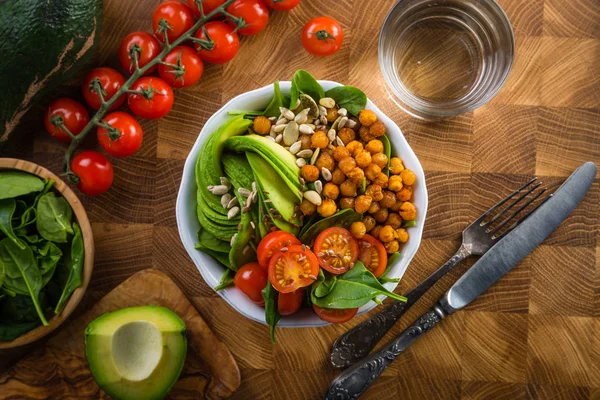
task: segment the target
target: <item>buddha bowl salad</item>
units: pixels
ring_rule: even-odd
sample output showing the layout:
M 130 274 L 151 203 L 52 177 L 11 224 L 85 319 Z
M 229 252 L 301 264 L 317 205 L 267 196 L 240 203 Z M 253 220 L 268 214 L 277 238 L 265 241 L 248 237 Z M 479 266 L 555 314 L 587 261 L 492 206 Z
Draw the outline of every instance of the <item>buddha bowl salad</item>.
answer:
M 294 75 L 289 97 L 281 93 L 278 82 L 274 82 L 274 96 L 265 110 L 230 112 L 232 118 L 208 137 L 199 155 L 196 168 L 198 216 L 201 227 L 196 248 L 210 255 L 227 268 L 217 291 L 233 284 L 257 304 L 265 307 L 266 321 L 271 327 L 271 337 L 274 341 L 274 328 L 281 316 L 293 314 L 306 304 L 323 320 L 334 323 L 345 322 L 356 315 L 358 308 L 382 295 L 403 301 L 403 297 L 389 291 L 381 284 L 393 280 L 385 276 L 409 234 L 406 228 L 415 226 L 416 208 L 411 202 L 415 175 L 398 157 L 392 157 L 385 126 L 373 111 L 365 109 L 367 98 L 361 90 L 350 86 L 340 86 L 326 91 L 307 71 L 299 70 Z

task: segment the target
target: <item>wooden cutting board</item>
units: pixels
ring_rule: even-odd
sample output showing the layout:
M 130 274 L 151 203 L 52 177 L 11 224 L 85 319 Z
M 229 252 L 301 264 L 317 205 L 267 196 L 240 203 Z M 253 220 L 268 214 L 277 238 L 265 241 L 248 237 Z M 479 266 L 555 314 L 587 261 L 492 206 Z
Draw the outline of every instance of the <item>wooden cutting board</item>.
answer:
M 228 349 L 214 334 L 176 284 L 165 274 L 152 268 L 135 274 L 101 299 L 92 309 L 75 320 L 66 322 L 61 332 L 49 340 L 43 348 L 28 356 L 16 364 L 0 378 L 0 398 L 38 399 L 61 398 L 109 398 L 95 382 L 88 367 L 84 352 L 84 331 L 90 321 L 104 313 L 127 307 L 147 305 L 158 305 L 168 307 L 179 315 L 186 322 L 188 339 L 188 352 L 183 372 L 179 380 L 169 394 L 169 398 L 222 399 L 229 397 L 240 385 L 240 373 L 237 365 Z

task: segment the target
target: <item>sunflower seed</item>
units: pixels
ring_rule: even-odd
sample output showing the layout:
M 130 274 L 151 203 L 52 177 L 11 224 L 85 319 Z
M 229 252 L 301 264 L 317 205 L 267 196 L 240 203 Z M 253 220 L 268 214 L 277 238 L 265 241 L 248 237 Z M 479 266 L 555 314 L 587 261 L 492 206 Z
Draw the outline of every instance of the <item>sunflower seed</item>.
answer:
M 310 162 L 311 165 L 313 165 L 315 164 L 318 157 L 320 153 L 320 148 L 317 148 L 312 155 Z
M 347 116 L 347 109 L 343 108 L 340 108 L 337 113 L 339 114 L 337 115 L 343 116 Z
M 255 181 L 253 181 L 251 185 L 252 189 L 252 192 L 256 192 L 257 190 L 257 186 Z
M 357 123 L 357 122 L 351 119 L 349 119 L 346 124 L 346 128 L 347 127 L 352 129 L 356 127 Z
M 233 246 L 235 242 L 237 237 L 237 233 L 233 235 L 230 241 L 230 246 Z
M 316 119 L 314 123 L 315 127 L 319 127 L 317 126 L 321 125 L 321 121 L 320 119 Z
M 228 207 L 227 206 L 230 201 L 231 201 L 232 197 L 233 196 L 229 193 L 227 193 L 223 195 L 220 200 L 221 201 L 221 205 L 225 208 L 230 208 Z
M 342 117 L 338 124 L 338 129 L 342 129 L 347 123 L 350 120 L 345 116 L 343 117 Z
M 274 130 L 276 133 L 280 133 L 280 132 L 284 131 L 287 125 L 288 124 L 278 124 L 280 125 L 275 125 Z
M 252 229 L 256 229 L 255 223 L 252 221 L 250 221 L 250 226 L 251 224 Z
M 275 131 L 275 125 L 272 125 L 270 129 L 270 133 L 269 131 L 271 137 L 276 137 L 277 133 Z
M 283 142 L 287 145 L 289 146 L 298 140 L 299 134 L 299 129 L 298 124 L 294 121 L 290 121 L 283 132 Z
M 282 107 L 279 107 L 280 111 L 283 117 L 290 121 L 294 119 L 295 116 L 293 112 L 286 108 Z
M 238 189 L 238 193 L 244 197 L 249 197 L 251 193 L 251 191 L 245 188 L 241 187 L 239 188 Z
M 313 155 L 313 151 L 309 149 L 305 149 L 300 151 L 296 154 L 297 157 L 304 158 L 308 158 L 312 156 Z
M 312 127 L 308 124 L 301 124 L 299 127 L 299 132 L 305 134 L 309 134 L 309 135 L 314 133 L 314 128 Z
M 295 154 L 299 152 L 297 151 L 300 151 L 302 144 L 300 141 L 298 141 L 294 143 L 290 146 L 289 152 L 290 150 L 290 153 Z
M 334 147 L 331 143 L 327 145 L 327 149 L 332 150 L 334 149 Z
M 235 216 L 239 214 L 240 210 L 241 209 L 237 206 L 235 206 L 230 209 L 229 210 L 227 215 L 228 219 L 229 220 L 230 220 L 235 217 Z
M 312 129 L 314 130 L 315 129 L 315 125 L 312 123 L 307 123 L 306 125 Z
M 239 205 L 239 201 L 238 201 L 237 197 L 234 197 L 230 199 L 230 200 L 227 204 L 227 209 L 231 209 L 232 207 L 237 206 Z
M 321 197 L 316 191 L 312 190 L 309 191 L 305 192 L 304 191 L 303 197 L 305 198 L 310 202 L 318 206 L 321 205 L 322 201 Z
M 280 118 L 276 121 L 275 125 L 287 124 L 288 120 L 285 118 Z
M 327 135 L 329 142 L 333 142 L 334 141 L 336 137 L 336 133 L 335 129 L 330 129 L 327 134 Z
M 322 125 L 327 125 L 327 117 L 322 115 L 323 116 L 319 116 L 321 117 L 319 118 Z
M 314 183 L 315 189 L 317 192 L 317 193 L 321 194 L 323 189 L 323 185 L 321 181 L 320 180 L 316 180 Z
M 273 117 L 268 117 L 268 118 L 271 122 L 275 122 L 277 119 L 276 117 L 272 116 Z
M 319 100 L 319 104 L 324 107 L 327 108 L 331 108 L 335 107 L 335 100 L 332 98 L 328 97 L 324 97 Z
M 275 143 L 275 138 L 271 136 L 267 136 L 268 139 L 274 141 Z
M 298 158 L 296 161 L 297 166 L 300 168 L 302 168 L 305 164 L 306 166 L 306 162 L 304 158 Z
M 331 171 L 327 168 L 323 167 L 321 170 L 321 173 L 323 177 L 326 181 L 331 181 L 332 179 L 332 175 Z
M 322 116 L 326 116 L 327 114 L 327 109 L 325 107 L 321 106 L 319 106 L 319 115 Z
M 257 192 L 251 192 L 253 193 L 249 196 L 249 200 L 252 202 L 250 203 L 256 203 L 258 198 Z
M 243 255 L 249 255 L 247 254 L 251 251 L 251 247 L 248 245 L 244 247 L 243 252 L 242 250 Z
M 310 110 L 308 108 L 301 111 L 295 116 L 294 121 L 300 124 L 306 123 L 308 119 L 307 115 Z
M 345 145 L 343 141 L 342 142 L 341 138 L 337 137 L 336 140 L 336 145 L 339 146 L 345 147 Z
M 227 186 L 223 185 L 218 185 L 214 186 L 210 186 L 209 185 L 208 190 L 215 195 L 223 195 L 229 191 L 229 189 Z

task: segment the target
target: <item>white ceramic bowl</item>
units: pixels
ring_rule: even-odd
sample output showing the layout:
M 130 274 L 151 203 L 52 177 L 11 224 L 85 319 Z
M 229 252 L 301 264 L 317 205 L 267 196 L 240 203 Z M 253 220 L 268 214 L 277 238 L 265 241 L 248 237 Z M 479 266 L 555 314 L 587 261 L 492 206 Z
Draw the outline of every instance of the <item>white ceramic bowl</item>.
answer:
M 263 110 L 273 98 L 273 84 L 240 95 L 234 98 L 213 115 L 209 119 L 202 129 L 186 161 L 176 206 L 176 216 L 180 236 L 185 248 L 207 284 L 213 288 L 217 286 L 225 269 L 211 257 L 195 248 L 197 232 L 200 226 L 196 214 L 196 196 L 195 165 L 200 151 L 207 137 L 229 119 L 228 111 L 251 110 Z M 410 237 L 408 242 L 401 247 L 402 256 L 391 269 L 389 276 L 395 278 L 402 277 L 420 244 L 428 202 L 424 173 L 419 161 L 407 142 L 398 126 L 378 109 L 369 99 L 366 108 L 373 110 L 384 123 L 393 148 L 392 153 L 399 156 L 407 167 L 414 171 L 417 177 L 417 182 L 414 187 L 414 203 L 418 210 L 416 227 L 409 229 Z M 257 306 L 233 286 L 218 292 L 233 308 L 246 317 L 265 324 L 264 308 Z M 277 326 L 288 327 L 307 327 L 322 326 L 330 324 L 321 320 L 309 309 L 304 309 L 292 316 L 282 317 Z M 319 81 L 325 90 L 342 85 L 331 81 Z M 289 94 L 291 81 L 281 81 L 280 85 L 282 93 Z M 359 309 L 359 314 L 369 311 L 377 305 L 373 301 Z M 397 284 L 387 282 L 386 288 L 393 291 Z

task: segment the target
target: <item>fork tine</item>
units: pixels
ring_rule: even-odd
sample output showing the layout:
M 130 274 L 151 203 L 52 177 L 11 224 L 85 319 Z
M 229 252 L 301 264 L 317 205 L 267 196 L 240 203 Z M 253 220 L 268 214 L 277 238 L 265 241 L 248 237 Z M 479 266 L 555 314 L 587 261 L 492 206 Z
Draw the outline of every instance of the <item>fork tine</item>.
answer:
M 502 200 L 493 206 L 480 216 L 477 220 L 481 221 L 481 227 L 490 224 L 493 220 L 489 222 L 484 224 L 483 221 L 488 215 L 496 210 L 503 205 L 517 194 L 527 187 L 539 179 L 535 177 L 510 194 Z
M 489 232 L 493 235 L 507 224 L 511 220 L 538 198 L 544 193 L 546 192 L 548 188 L 544 188 L 535 195 L 503 221 L 500 225 Z M 492 236 L 493 239 L 499 239 L 505 235 L 513 229 L 526 218 L 530 215 L 552 195 L 550 195 L 531 210 L 524 215 L 519 218 L 504 232 L 499 236 Z
M 513 208 L 513 207 L 524 199 L 531 193 L 535 190 L 540 186 L 542 185 L 542 182 L 538 182 L 538 183 L 534 185 L 522 194 L 517 198 L 510 204 L 508 205 L 496 215 L 489 221 L 489 225 L 493 224 L 494 222 L 498 220 L 506 213 Z

